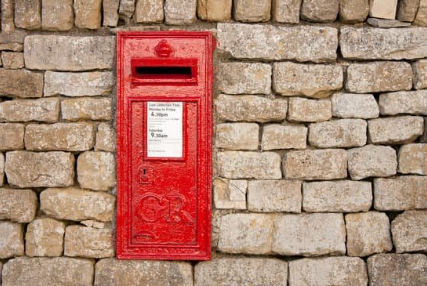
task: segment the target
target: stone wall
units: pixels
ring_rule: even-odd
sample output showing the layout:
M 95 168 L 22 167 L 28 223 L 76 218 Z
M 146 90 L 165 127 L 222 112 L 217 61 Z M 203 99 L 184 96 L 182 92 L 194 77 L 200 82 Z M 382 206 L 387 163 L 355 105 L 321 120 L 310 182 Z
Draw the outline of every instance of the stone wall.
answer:
M 427 0 L 302 0 L 70 0 L 1 0 L 0 137 L 0 282 L 2 286 L 75 285 L 286 285 L 292 286 L 363 285 L 427 285 L 427 48 Z M 177 29 L 213 31 L 220 45 L 215 53 L 215 113 L 212 261 L 198 263 L 166 261 L 119 261 L 114 258 L 115 208 L 115 32 L 125 30 L 144 31 Z

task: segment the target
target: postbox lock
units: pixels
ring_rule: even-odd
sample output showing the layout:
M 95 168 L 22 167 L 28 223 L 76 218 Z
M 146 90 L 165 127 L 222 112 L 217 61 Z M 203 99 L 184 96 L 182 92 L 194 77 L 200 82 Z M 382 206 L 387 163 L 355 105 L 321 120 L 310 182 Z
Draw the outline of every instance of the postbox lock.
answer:
M 157 55 L 157 56 L 162 57 L 169 57 L 173 51 L 173 49 L 168 43 L 166 40 L 161 40 L 157 46 L 155 47 L 155 51 Z

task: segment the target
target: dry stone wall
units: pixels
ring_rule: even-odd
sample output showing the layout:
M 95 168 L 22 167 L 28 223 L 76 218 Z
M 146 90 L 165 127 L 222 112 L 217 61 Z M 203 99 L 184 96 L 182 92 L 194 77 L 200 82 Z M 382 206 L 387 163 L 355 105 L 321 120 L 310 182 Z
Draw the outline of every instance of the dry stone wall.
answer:
M 87 285 L 196 285 L 367 286 L 424 286 L 427 282 L 427 0 L 113 0 L 0 0 L 0 284 L 4 286 Z M 210 30 L 218 40 L 214 63 L 215 78 L 213 107 L 215 122 L 212 198 L 212 260 L 198 263 L 167 261 L 120 261 L 115 258 L 116 161 L 115 150 L 115 32 L 120 31 Z

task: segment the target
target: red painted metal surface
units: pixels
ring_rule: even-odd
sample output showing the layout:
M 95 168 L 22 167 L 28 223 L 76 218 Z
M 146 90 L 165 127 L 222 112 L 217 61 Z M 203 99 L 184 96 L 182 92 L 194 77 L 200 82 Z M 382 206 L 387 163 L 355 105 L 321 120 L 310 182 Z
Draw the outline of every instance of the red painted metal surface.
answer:
M 117 69 L 118 97 L 117 102 L 118 192 L 117 215 L 117 255 L 119 259 L 203 260 L 210 260 L 211 250 L 210 244 L 211 234 L 211 209 L 212 143 L 212 53 L 214 46 L 214 39 L 209 32 L 181 32 L 123 32 L 117 34 Z M 148 141 L 150 136 L 158 136 L 153 131 L 147 116 L 157 121 L 157 116 L 179 116 L 175 114 L 182 114 L 182 130 L 179 122 L 176 129 L 182 133 L 182 143 L 173 143 L 178 147 L 173 156 L 167 157 L 150 155 Z M 147 110 L 164 103 L 168 106 L 176 105 L 175 113 L 157 113 Z M 167 137 L 167 134 L 159 133 L 159 137 Z

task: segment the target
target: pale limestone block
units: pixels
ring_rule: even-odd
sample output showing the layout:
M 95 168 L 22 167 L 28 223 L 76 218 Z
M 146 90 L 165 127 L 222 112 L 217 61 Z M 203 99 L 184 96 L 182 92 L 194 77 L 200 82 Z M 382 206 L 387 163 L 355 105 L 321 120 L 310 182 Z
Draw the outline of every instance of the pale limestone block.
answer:
M 138 0 L 136 4 L 135 16 L 135 21 L 138 23 L 160 23 L 162 22 L 164 18 L 163 5 L 163 0 Z
M 67 31 L 73 28 L 74 21 L 73 0 L 42 0 L 42 30 L 55 31 Z
M 419 211 L 409 210 L 411 211 L 406 211 L 402 214 L 398 215 L 393 221 L 391 227 L 393 242 L 397 253 L 410 252 L 418 251 L 421 252 L 427 252 L 427 210 Z
M 24 247 L 23 228 L 23 224 L 14 223 L 7 221 L 0 221 L 0 259 L 4 259 L 24 255 Z M 3 280 L 3 286 L 5 283 Z
M 221 179 L 217 179 L 213 181 L 214 194 L 214 203 L 216 209 L 246 209 L 246 196 L 248 185 L 248 181 L 244 180 L 233 180 Z
M 203 20 L 210 21 L 224 21 L 231 20 L 232 0 L 198 0 L 197 11 L 198 17 Z
M 0 69 L 0 95 L 4 95 L 17 97 L 24 98 L 33 98 L 42 97 L 43 85 L 43 74 L 22 69 L 14 70 Z
M 23 149 L 24 147 L 24 135 L 25 127 L 23 124 L 11 123 L 1 123 L 0 126 L 0 151 L 12 150 L 16 150 Z
M 23 53 L 13 52 L 2 52 L 1 54 L 1 58 L 2 64 L 5 69 L 19 69 L 24 68 L 24 62 Z
M 74 257 L 100 258 L 114 257 L 113 233 L 111 228 L 99 229 L 75 225 L 71 225 L 66 228 L 64 243 L 64 255 Z
M 14 22 L 16 27 L 25 29 L 30 30 L 35 30 L 40 29 L 41 25 L 41 4 L 40 0 L 14 0 L 15 9 L 14 18 Z
M 74 0 L 75 25 L 79 28 L 84 29 L 93 29 L 95 30 L 100 28 L 101 24 L 101 12 L 102 0 Z
M 265 22 L 270 19 L 271 9 L 271 0 L 234 0 L 234 20 L 242 22 Z
M 369 0 L 341 0 L 340 3 L 340 20 L 347 23 L 359 22 L 363 22 L 367 17 L 369 13 Z
M 417 138 L 423 134 L 424 126 L 424 122 L 423 117 L 415 116 L 401 116 L 397 117 L 380 118 L 374 119 L 368 121 L 368 127 L 370 142 L 377 144 L 403 144 L 413 142 Z
M 339 0 L 304 0 L 301 9 L 301 18 L 305 20 L 317 22 L 331 22 L 335 21 L 338 15 L 339 11 Z
M 98 130 L 96 136 L 95 152 L 96 151 L 100 151 L 115 152 L 116 150 L 116 134 L 114 128 L 110 125 L 106 123 L 102 123 L 98 125 Z
M 318 122 L 325 121 L 331 119 L 332 115 L 332 107 L 330 99 L 315 100 L 303 98 L 293 97 L 289 99 L 289 105 L 288 118 L 290 121 L 307 122 Z
M 165 16 L 165 20 L 166 24 L 173 25 L 188 25 L 193 24 L 196 19 L 197 0 L 165 0 L 164 9 Z
M 13 41 L 18 39 L 15 39 L 9 35 L 8 34 L 6 39 L 4 39 L 2 40 L 7 42 L 6 43 L 2 43 L 1 33 L 0 35 L 0 51 L 7 51 L 22 52 L 23 50 L 23 45 L 22 43 L 8 42 L 9 40 Z M 22 41 L 23 43 L 23 38 Z
M 88 151 L 79 155 L 77 162 L 77 178 L 79 183 L 81 187 L 98 191 L 106 191 L 111 188 L 115 186 L 116 182 L 115 163 L 115 157 L 112 153 L 104 152 L 98 152 Z
M 51 218 L 40 218 L 33 221 L 28 225 L 25 239 L 26 241 L 26 255 L 31 257 L 38 256 L 45 256 L 52 257 L 61 256 L 63 252 L 63 239 L 65 231 L 65 223 L 63 222 L 57 221 Z
M 399 173 L 408 174 L 412 174 L 427 175 L 427 144 L 419 144 L 421 143 L 416 144 L 410 144 L 402 146 L 399 150 L 398 156 L 399 164 L 399 170 L 398 168 Z
M 272 5 L 272 15 L 273 21 L 283 23 L 295 23 L 293 24 L 299 23 L 300 19 L 300 9 L 302 1 L 303 0 L 273 0 Z
M 103 0 L 103 26 L 105 26 L 116 27 L 118 24 L 119 16 L 118 12 L 120 1 L 121 0 Z
M 388 19 L 395 19 L 397 8 L 397 0 L 370 0 L 370 11 L 369 15 L 372 17 Z
M 427 115 L 427 90 L 420 90 L 418 91 L 414 91 L 398 92 L 381 94 L 379 98 L 379 103 L 380 111 L 382 115 L 391 115 L 406 114 L 423 115 Z
M 110 120 L 113 118 L 112 103 L 112 98 L 89 98 L 84 97 L 80 98 L 61 100 L 62 119 L 69 121 L 92 120 Z
M 301 125 L 283 125 L 273 124 L 264 126 L 263 130 L 261 146 L 262 150 L 290 149 L 306 149 L 306 143 L 308 130 L 305 126 Z
M 417 12 L 416 16 L 413 23 L 415 25 L 427 27 L 427 0 L 420 0 L 420 5 Z
M 2 0 L 0 4 L 1 6 L 1 31 L 7 34 L 13 33 L 15 31 L 14 18 L 14 0 Z
M 28 100 L 13 100 L 2 102 L 0 104 L 0 121 L 9 122 L 23 122 L 36 121 L 47 122 L 52 123 L 58 121 L 59 111 L 60 107 L 60 103 L 58 98 L 40 98 L 42 99 Z
M 420 60 L 413 64 L 415 77 L 414 78 L 414 85 L 415 89 L 427 89 L 427 60 Z M 425 91 L 426 93 L 427 95 L 427 91 Z
M 257 150 L 259 142 L 259 128 L 258 124 L 254 123 L 223 123 L 216 126 L 215 144 L 217 148 L 221 148 L 231 150 Z
M 398 4 L 397 19 L 401 21 L 411 22 L 414 21 L 417 12 L 419 7 L 420 1 L 421 0 L 400 0 Z
M 332 113 L 334 117 L 343 118 L 360 118 L 364 119 L 375 118 L 379 116 L 379 109 L 378 104 L 374 98 L 373 94 L 361 94 L 339 93 L 334 93 L 331 99 L 332 105 Z
M 34 220 L 36 213 L 38 202 L 36 193 L 31 190 L 13 189 L 6 189 L 0 188 L 0 219 L 5 219 L 10 220 L 21 223 L 28 223 Z

